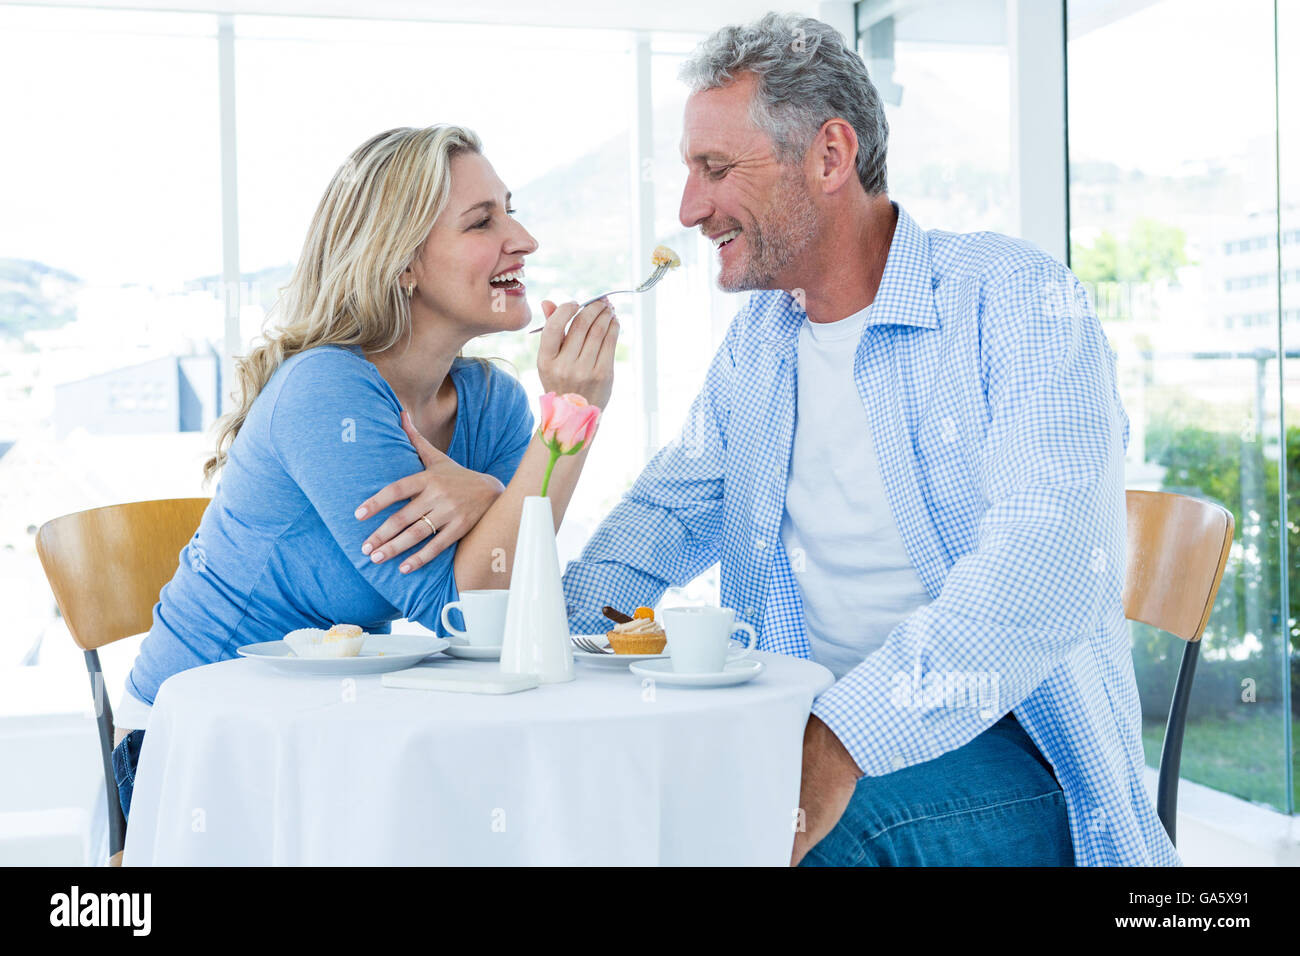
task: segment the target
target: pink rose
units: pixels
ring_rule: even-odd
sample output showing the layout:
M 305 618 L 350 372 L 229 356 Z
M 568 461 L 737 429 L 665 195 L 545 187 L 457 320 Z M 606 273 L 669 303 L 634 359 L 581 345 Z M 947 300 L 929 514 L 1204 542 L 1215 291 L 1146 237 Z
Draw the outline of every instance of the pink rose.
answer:
M 539 435 L 550 451 L 550 460 L 542 483 L 541 496 L 546 497 L 552 472 L 560 456 L 577 453 L 593 437 L 600 414 L 600 409 L 588 403 L 583 396 L 576 394 L 557 396 L 553 393 L 545 393 L 540 400 L 541 420 Z
M 553 393 L 547 393 L 540 398 L 541 419 L 540 432 L 543 442 L 557 454 L 573 454 L 580 450 L 593 435 L 600 416 L 600 409 L 588 403 L 580 394 L 557 396 Z

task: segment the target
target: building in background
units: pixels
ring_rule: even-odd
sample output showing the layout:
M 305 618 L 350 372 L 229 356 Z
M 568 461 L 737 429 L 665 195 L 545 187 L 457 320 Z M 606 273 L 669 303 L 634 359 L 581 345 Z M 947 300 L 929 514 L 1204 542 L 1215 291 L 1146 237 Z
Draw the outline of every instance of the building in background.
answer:
M 205 431 L 219 416 L 221 386 L 220 359 L 214 349 L 207 354 L 161 358 L 55 386 L 54 422 L 56 437 L 62 438 L 77 427 L 94 434 L 137 434 Z

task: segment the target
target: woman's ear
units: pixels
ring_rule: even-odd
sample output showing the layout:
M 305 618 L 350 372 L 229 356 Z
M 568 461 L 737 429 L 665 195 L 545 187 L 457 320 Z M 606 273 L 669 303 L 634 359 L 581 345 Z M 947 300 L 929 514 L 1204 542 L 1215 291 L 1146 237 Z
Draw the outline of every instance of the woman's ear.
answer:
M 402 293 L 409 299 L 413 296 L 415 288 L 419 286 L 420 282 L 416 275 L 412 265 L 408 265 L 399 275 L 398 280 L 398 286 Z
M 420 283 L 416 268 L 419 260 L 415 260 L 404 269 L 399 277 L 399 283 L 403 290 L 414 284 L 418 286 Z

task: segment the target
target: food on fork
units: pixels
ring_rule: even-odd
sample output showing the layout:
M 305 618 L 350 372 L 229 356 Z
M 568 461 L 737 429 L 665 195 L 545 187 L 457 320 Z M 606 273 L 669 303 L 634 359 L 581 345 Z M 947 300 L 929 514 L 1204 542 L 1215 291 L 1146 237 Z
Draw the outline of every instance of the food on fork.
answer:
M 657 245 L 652 253 L 652 263 L 656 266 L 666 266 L 671 269 L 675 269 L 681 265 L 680 257 L 669 247 L 662 245 Z
M 582 303 L 578 309 L 584 308 L 609 296 L 626 293 L 632 294 L 645 292 L 651 289 L 670 271 L 681 265 L 680 257 L 669 247 L 662 245 L 657 245 L 652 253 L 653 273 L 634 289 L 615 290 Z M 540 333 L 545 326 L 543 325 L 531 330 L 531 334 Z
M 610 645 L 616 654 L 661 654 L 667 643 L 666 633 L 660 624 L 654 620 L 653 611 L 648 608 L 638 608 L 634 619 L 614 626 L 607 634 Z M 647 616 L 641 612 L 649 612 Z
M 303 658 L 341 658 L 358 656 L 367 637 L 360 626 L 352 624 L 336 624 L 327 631 L 317 628 L 306 628 L 293 631 L 285 635 L 284 640 L 295 656 Z

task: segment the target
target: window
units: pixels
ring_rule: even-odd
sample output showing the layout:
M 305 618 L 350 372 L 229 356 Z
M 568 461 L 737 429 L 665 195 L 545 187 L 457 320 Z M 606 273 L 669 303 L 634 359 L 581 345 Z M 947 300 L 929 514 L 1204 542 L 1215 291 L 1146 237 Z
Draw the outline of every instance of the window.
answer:
M 1126 474 L 1128 487 L 1171 491 L 1219 502 L 1236 516 L 1236 538 L 1201 649 L 1182 759 L 1183 777 L 1289 811 L 1286 741 L 1288 670 L 1285 620 L 1296 617 L 1296 588 L 1284 604 L 1280 462 L 1295 473 L 1300 455 L 1300 435 L 1291 423 L 1283 444 L 1283 422 L 1300 422 L 1300 377 L 1279 359 L 1279 279 L 1288 283 L 1300 258 L 1287 246 L 1279 278 L 1274 106 L 1273 3 L 1253 0 L 1226 7 L 1211 0 L 1149 4 L 1069 5 L 1069 147 L 1072 268 L 1091 290 L 1117 358 L 1123 399 L 1132 423 Z M 1144 713 L 1144 742 L 1148 763 L 1156 766 L 1182 643 L 1170 635 L 1134 624 L 1134 661 Z
M 1281 343 L 1284 390 L 1281 404 L 1287 451 L 1284 469 L 1278 469 L 1285 484 L 1285 540 L 1278 543 L 1285 545 L 1286 601 L 1281 610 L 1285 629 L 1290 639 L 1290 713 L 1292 721 L 1292 782 L 1300 777 L 1300 749 L 1294 745 L 1295 723 L 1300 714 L 1300 283 L 1300 201 L 1300 169 L 1296 169 L 1300 153 L 1300 65 L 1296 61 L 1295 51 L 1300 48 L 1300 13 L 1295 4 L 1277 3 L 1277 80 L 1278 150 L 1281 157 L 1277 180 L 1279 217 L 1282 234 L 1281 260 L 1284 267 L 1290 266 L 1294 280 L 1280 289 L 1279 303 L 1283 313 Z
M 889 193 L 923 228 L 962 231 L 991 230 L 1015 235 L 1011 174 L 1011 76 L 1006 34 L 1006 12 L 1003 0 L 936 0 L 908 5 L 859 3 L 858 25 L 862 35 L 860 51 L 885 104 L 890 131 L 888 171 Z
M 5 396 L 0 417 L 0 512 L 4 513 L 0 597 L 16 618 L 0 666 L 39 661 L 41 666 L 83 665 L 57 615 L 34 549 L 34 529 L 57 515 L 127 500 L 202 494 L 200 460 L 209 443 L 202 431 L 215 417 L 223 306 L 208 288 L 221 269 L 216 49 L 212 17 L 2 7 L 0 11 L 0 86 L 25 94 L 0 98 L 0 127 L 21 132 L 0 157 L 0 181 L 24 186 L 0 191 L 0 284 L 7 307 L 0 319 L 0 386 Z M 0 708 L 20 711 L 38 704 L 7 695 Z M 182 400 L 187 385 L 198 406 Z
M 201 495 L 201 460 L 210 447 L 204 430 L 217 415 L 223 306 L 212 290 L 222 269 L 215 21 L 211 16 L 30 8 L 0 5 L 0 89 L 22 93 L 0 97 L 0 128 L 10 134 L 0 160 L 0 368 L 0 598 L 11 621 L 0 644 L 0 717 L 10 726 L 41 720 L 39 787 L 12 788 L 0 798 L 0 813 L 64 807 L 88 821 L 87 801 L 103 794 L 93 750 L 94 727 L 84 663 L 58 613 L 35 551 L 35 531 L 44 521 L 62 514 L 130 500 Z M 109 694 L 115 699 L 139 641 L 129 639 L 103 651 Z

